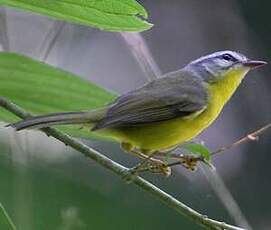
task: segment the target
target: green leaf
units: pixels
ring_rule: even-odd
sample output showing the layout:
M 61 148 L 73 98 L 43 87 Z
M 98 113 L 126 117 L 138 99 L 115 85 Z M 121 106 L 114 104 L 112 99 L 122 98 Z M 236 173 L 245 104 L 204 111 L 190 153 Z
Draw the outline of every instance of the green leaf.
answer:
M 24 56 L 10 53 L 0 53 L 0 96 L 7 98 L 27 111 L 36 114 L 42 114 L 65 111 L 82 111 L 104 106 L 113 100 L 117 95 L 91 83 L 75 75 Z M 74 136 L 87 137 L 92 136 L 91 132 L 89 131 L 90 127 L 86 129 L 81 129 L 77 126 L 62 126 L 60 129 Z M 18 118 L 0 107 L 0 120 L 8 123 L 18 121 Z
M 74 23 L 77 23 L 95 27 L 110 31 L 143 31 L 152 27 L 152 25 L 143 19 L 148 17 L 146 10 L 138 3 L 134 0 L 0 0 L 0 6 L 14 7 L 15 8 L 31 11 L 35 13 L 43 14 L 54 18 Z
M 5 209 L 3 205 L 0 202 L 0 227 L 7 230 L 15 230 L 17 229 L 12 220 Z
M 181 146 L 181 147 L 191 152 L 192 153 L 201 155 L 207 162 L 210 162 L 211 158 L 211 153 L 209 149 L 205 146 L 201 144 L 197 143 L 187 143 Z

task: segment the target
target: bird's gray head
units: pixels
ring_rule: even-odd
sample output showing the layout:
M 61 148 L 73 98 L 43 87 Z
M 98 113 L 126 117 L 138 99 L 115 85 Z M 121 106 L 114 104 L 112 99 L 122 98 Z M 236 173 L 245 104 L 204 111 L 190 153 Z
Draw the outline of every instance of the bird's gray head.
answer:
M 240 77 L 243 77 L 250 69 L 261 66 L 266 64 L 266 62 L 260 61 L 250 60 L 244 55 L 240 53 L 232 51 L 219 51 L 221 52 L 216 52 L 199 58 L 186 65 L 184 69 L 190 71 L 199 76 L 209 83 L 213 83 L 225 77 L 227 77 L 227 73 L 233 70 L 238 70 L 242 73 Z

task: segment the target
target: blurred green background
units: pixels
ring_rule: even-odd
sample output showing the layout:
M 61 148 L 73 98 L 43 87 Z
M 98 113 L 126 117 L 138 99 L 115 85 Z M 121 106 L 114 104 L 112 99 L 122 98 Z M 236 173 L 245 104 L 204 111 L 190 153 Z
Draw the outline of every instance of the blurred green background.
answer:
M 131 184 L 127 185 L 113 174 L 53 139 L 37 132 L 26 132 L 17 134 L 1 125 L 0 130 L 0 200 L 6 208 L 19 230 L 41 230 L 55 229 L 59 230 L 108 229 L 133 229 L 137 230 L 150 229 L 162 230 L 167 228 L 180 229 L 200 229 L 192 223 Z M 192 0 L 150 1 L 140 1 L 149 12 L 150 21 L 156 25 L 150 30 L 142 33 L 162 72 L 168 72 L 179 68 L 196 57 L 218 50 L 232 49 L 247 54 L 247 56 L 270 61 L 271 57 L 271 46 L 270 1 L 234 0 L 222 1 L 208 0 L 204 1 Z M 0 26 L 0 40 L 2 49 L 22 53 L 68 70 L 107 88 L 120 93 L 136 87 L 146 82 L 143 73 L 120 36 L 116 33 L 105 32 L 79 25 L 65 24 L 49 54 L 44 54 L 46 44 L 54 30 L 56 22 L 45 17 L 21 12 L 9 9 L 1 9 Z M 271 229 L 271 218 L 270 147 L 270 131 L 257 142 L 243 145 L 214 158 L 214 163 L 244 215 L 253 229 Z M 225 109 L 223 114 L 214 125 L 199 137 L 212 149 L 229 143 L 271 121 L 271 90 L 270 67 L 255 71 L 248 76 L 239 90 Z M 234 223 L 221 201 L 214 193 L 201 170 L 191 173 L 182 168 L 176 168 L 170 178 L 165 178 L 148 174 L 144 175 L 156 185 L 197 210 L 213 218 Z M 134 166 L 138 161 L 129 155 L 122 153 L 117 144 L 91 140 L 83 140 L 88 144 L 101 151 L 115 160 L 128 166 Z

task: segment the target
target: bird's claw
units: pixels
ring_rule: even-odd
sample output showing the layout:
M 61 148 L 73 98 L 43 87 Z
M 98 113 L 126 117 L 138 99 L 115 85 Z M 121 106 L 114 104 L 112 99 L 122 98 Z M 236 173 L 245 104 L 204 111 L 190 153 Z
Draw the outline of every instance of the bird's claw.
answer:
M 187 156 L 183 156 L 180 162 L 181 162 L 182 167 L 183 166 L 187 169 L 192 170 L 190 171 L 195 171 L 197 168 L 198 162 L 203 160 L 199 157 L 197 157 L 190 155 L 192 156 L 188 155 L 185 155 Z
M 163 162 L 151 162 L 149 165 L 148 170 L 153 173 L 159 173 L 165 176 L 166 177 L 170 176 L 171 174 L 171 168 L 166 164 Z

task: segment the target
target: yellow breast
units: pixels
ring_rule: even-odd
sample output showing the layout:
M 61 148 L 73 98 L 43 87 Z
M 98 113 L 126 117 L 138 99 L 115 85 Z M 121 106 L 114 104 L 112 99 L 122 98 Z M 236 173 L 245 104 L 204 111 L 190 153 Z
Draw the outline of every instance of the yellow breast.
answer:
M 161 122 L 154 123 L 138 127 L 133 127 L 110 130 L 110 135 L 121 142 L 127 142 L 140 149 L 149 150 L 161 150 L 170 148 L 190 140 L 196 136 L 206 128 L 217 118 L 225 104 L 229 99 L 237 88 L 246 72 L 247 71 L 231 71 L 230 73 L 217 83 L 208 85 L 207 87 L 209 94 L 209 102 L 206 109 L 200 114 L 189 119 L 179 118 Z

